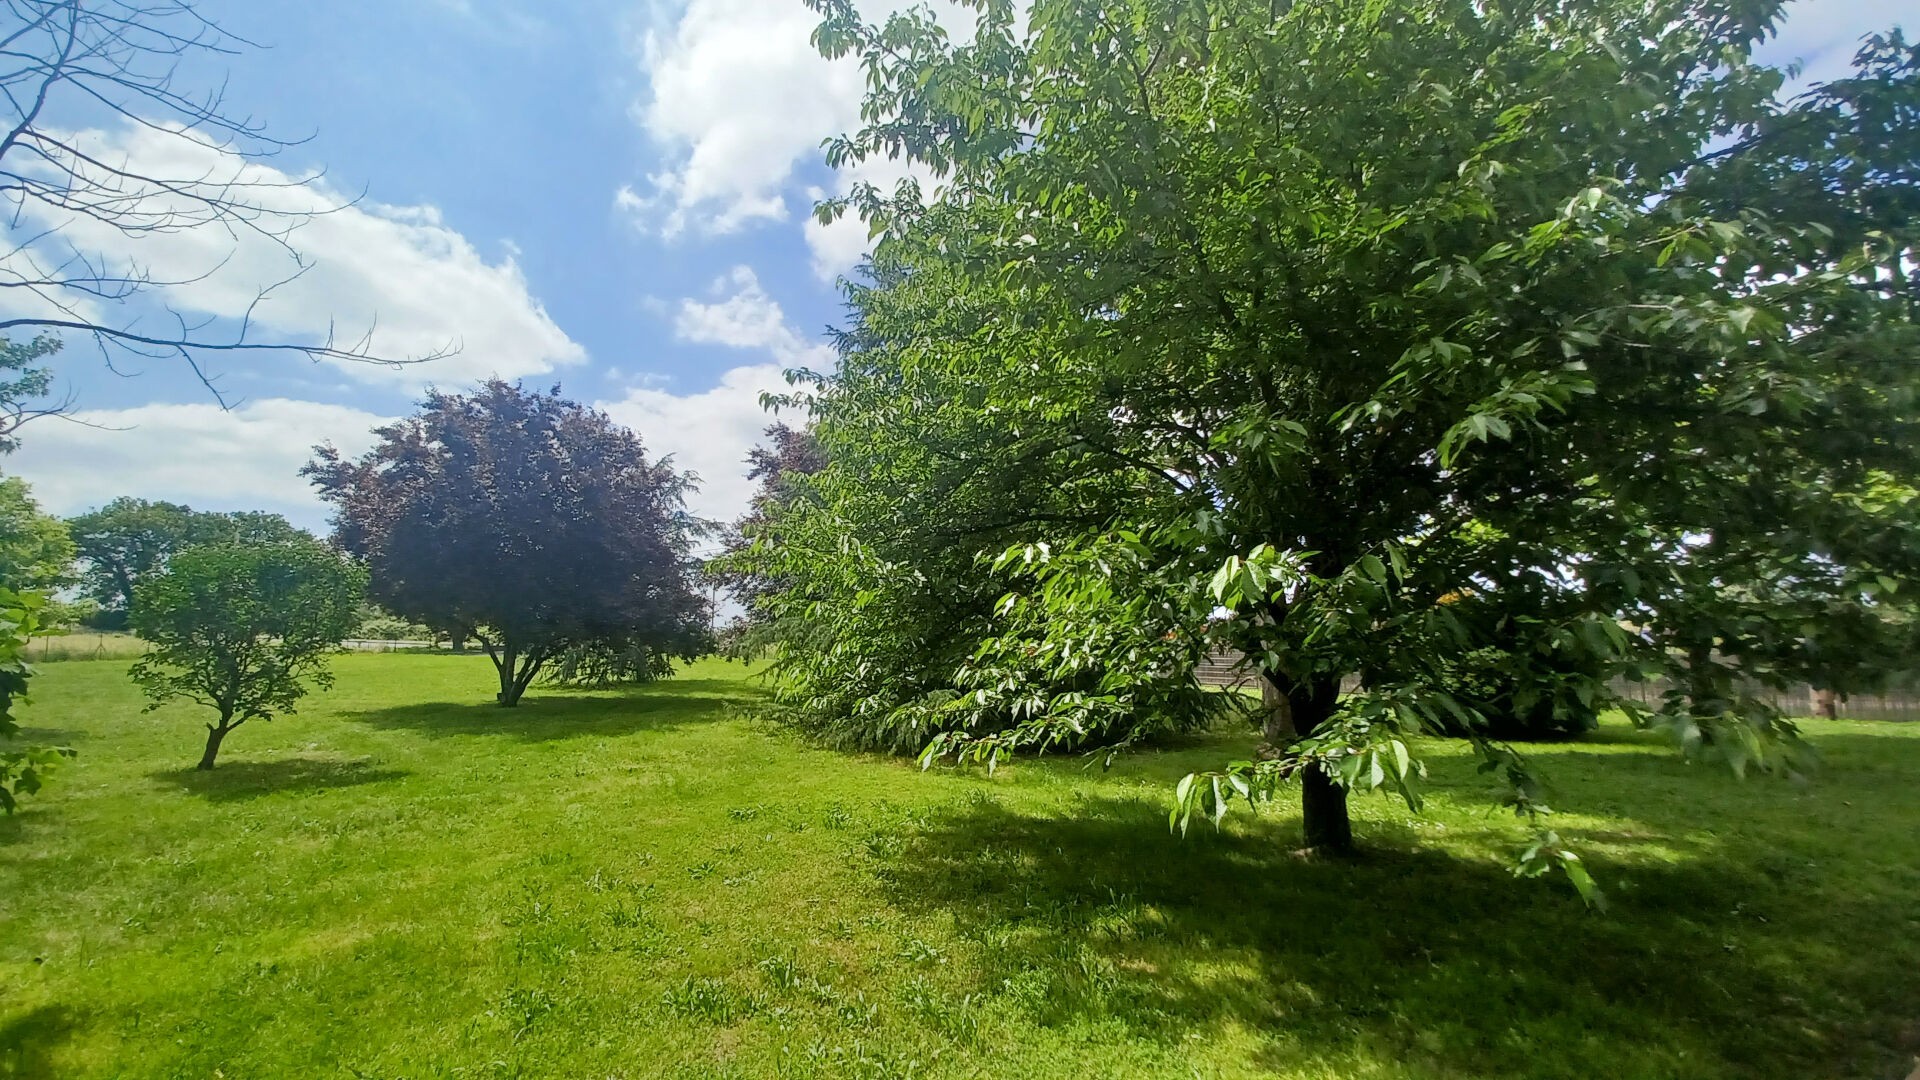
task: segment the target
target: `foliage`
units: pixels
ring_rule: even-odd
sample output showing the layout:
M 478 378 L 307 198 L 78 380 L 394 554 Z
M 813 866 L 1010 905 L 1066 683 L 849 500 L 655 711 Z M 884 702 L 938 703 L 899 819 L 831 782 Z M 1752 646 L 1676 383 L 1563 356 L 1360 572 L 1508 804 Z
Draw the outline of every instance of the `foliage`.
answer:
M 1441 664 L 1446 685 L 1452 686 L 1466 709 L 1482 718 L 1480 724 L 1468 723 L 1443 715 L 1435 727 L 1440 733 L 1469 737 L 1481 732 L 1496 739 L 1531 740 L 1573 737 L 1595 729 L 1599 722 L 1598 698 L 1588 690 L 1601 674 L 1586 655 L 1569 659 L 1567 671 L 1553 672 L 1534 667 L 1518 674 L 1513 670 L 1516 654 L 1506 648 L 1483 647 Z M 1558 681 L 1541 678 L 1558 673 Z
M 1920 982 L 1920 724 L 1808 721 L 1824 777 L 1811 787 L 1745 783 L 1687 766 L 1613 717 L 1589 741 L 1537 749 L 1569 807 L 1553 824 L 1609 885 L 1611 913 L 1593 919 L 1560 880 L 1514 882 L 1499 860 L 1523 835 L 1461 741 L 1418 741 L 1433 776 L 1421 816 L 1386 798 L 1354 798 L 1373 851 L 1360 861 L 1301 859 L 1297 794 L 1272 815 L 1237 815 L 1182 842 L 1164 832 L 1164 788 L 1182 775 L 1252 751 L 1254 738 L 1226 729 L 1090 769 L 1077 759 L 1015 759 L 996 771 L 905 772 L 897 763 L 770 739 L 751 712 L 763 686 L 737 663 L 706 659 L 646 688 L 540 693 L 512 714 L 461 696 L 491 670 L 484 658 L 443 654 L 342 655 L 334 691 L 249 734 L 249 754 L 207 774 L 176 767 L 184 705 L 144 718 L 122 662 L 53 665 L 36 680 L 33 712 L 86 748 L 86 782 L 49 785 L 33 815 L 1 822 L 0 1069 L 25 1077 L 633 1077 L 801 1080 L 1150 1080 L 1196 1075 L 1223 1080 L 1854 1080 L 1907 1075 Z M 668 995 L 720 984 L 732 1022 L 677 1013 Z
M 184 505 L 122 495 L 97 509 L 67 520 L 81 563 L 80 588 L 99 605 L 100 615 L 96 622 L 103 630 L 123 627 L 137 587 L 150 575 L 164 569 L 172 556 L 193 545 L 224 542 L 254 544 L 279 542 L 309 536 L 280 515 L 262 512 L 198 512 Z
M 0 747 L 18 736 L 19 726 L 12 714 L 13 705 L 25 702 L 28 683 L 35 673 L 26 660 L 27 646 L 35 634 L 50 625 L 64 625 L 76 612 L 73 606 L 49 599 L 48 593 L 69 583 L 75 548 L 62 522 L 41 512 L 23 479 L 0 477 Z M 42 335 L 20 344 L 0 335 L 0 455 L 18 448 L 18 428 L 29 420 L 61 411 L 60 406 L 41 408 L 31 404 L 48 393 L 52 376 L 46 368 L 31 366 L 61 349 L 59 341 Z M 14 813 L 20 796 L 38 793 L 45 777 L 75 751 L 63 746 L 30 746 L 16 749 L 0 749 L 0 812 Z
M 357 623 L 352 636 L 365 639 L 388 641 L 431 641 L 437 636 L 432 629 L 421 624 L 394 615 L 371 603 L 363 603 L 357 615 Z
M 71 583 L 76 546 L 64 521 L 42 512 L 25 481 L 17 477 L 0 477 L 0 587 L 18 591 L 50 592 Z
M 216 710 L 200 769 L 212 769 L 222 738 L 244 722 L 292 712 L 310 685 L 331 686 L 328 657 L 355 627 L 366 573 L 311 537 L 261 543 L 227 542 L 192 547 L 174 556 L 163 570 L 140 584 L 131 614 L 132 626 L 152 647 L 129 670 L 148 698 L 150 711 L 180 697 Z
M 1416 733 L 1486 721 L 1452 686 L 1451 658 L 1501 647 L 1531 682 L 1566 670 L 1585 708 L 1603 707 L 1610 672 L 1692 676 L 1691 688 L 1653 716 L 1690 748 L 1747 768 L 1799 771 L 1791 724 L 1726 686 L 1814 677 L 1841 689 L 1872 684 L 1879 656 L 1908 633 L 1898 602 L 1915 565 L 1913 504 L 1878 495 L 1914 482 L 1915 213 L 1920 201 L 1920 57 L 1897 33 L 1866 42 L 1851 75 L 1787 100 L 1781 74 L 1750 59 L 1781 10 L 1769 0 L 1563 0 L 1185 4 L 1158 0 L 982 9 L 971 39 L 957 46 L 921 11 L 868 26 L 848 0 L 816 0 L 822 53 L 857 56 L 869 78 L 864 129 L 828 147 L 831 165 L 906 155 L 940 175 L 937 192 L 859 190 L 821 206 L 822 218 L 857 209 L 880 239 L 871 285 L 850 290 L 856 323 L 837 374 L 818 378 L 814 428 L 832 461 L 817 483 L 823 509 L 797 511 L 773 538 L 872 570 L 796 577 L 784 610 L 806 616 L 836 672 L 887 671 L 923 621 L 858 636 L 836 625 L 874 579 L 948 583 L 979 553 L 1021 573 L 993 629 L 970 609 L 910 701 L 969 711 L 983 689 L 1014 704 L 989 731 L 960 730 L 928 748 L 971 761 L 1056 743 L 1090 718 L 1071 675 L 1098 668 L 1128 684 L 1165 676 L 1168 656 L 1228 645 L 1255 658 L 1269 686 L 1268 752 L 1182 786 L 1177 820 L 1301 779 L 1310 847 L 1348 847 L 1347 790 L 1385 786 L 1417 801 Z M 945 508 L 900 497 L 944 491 L 900 477 L 949 463 L 972 474 L 1004 467 L 1028 492 L 1018 524 L 943 549 Z M 1483 737 L 1475 743 L 1529 817 L 1547 809 L 1519 758 Z M 992 660 L 988 688 L 956 673 L 956 652 Z M 1442 600 L 1465 594 L 1485 617 L 1464 617 Z M 825 681 L 786 673 L 788 693 Z
M 630 639 L 612 638 L 570 645 L 551 658 L 545 677 L 554 684 L 592 688 L 603 688 L 621 684 L 646 683 L 672 676 L 677 657 L 664 653 L 642 636 Z
M 708 646 L 707 602 L 696 588 L 692 544 L 701 527 L 682 507 L 693 480 L 666 460 L 648 462 L 640 439 L 598 411 L 560 397 L 558 388 L 540 394 L 494 379 L 469 397 L 431 392 L 415 415 L 377 430 L 378 446 L 356 461 L 325 445 L 304 472 L 335 507 L 336 541 L 371 570 L 372 599 L 396 614 L 452 635 L 479 639 L 497 668 L 500 705 L 513 706 L 545 665 L 572 649 L 606 646 L 618 654 L 692 658 Z
M 25 703 L 29 680 L 36 674 L 25 659 L 26 648 L 37 627 L 38 614 L 45 602 L 41 596 L 0 587 L 0 740 L 10 741 L 18 736 L 19 725 L 12 712 L 15 705 Z M 45 777 L 64 759 L 74 757 L 74 750 L 60 746 L 33 746 L 20 749 L 0 749 L 0 811 L 11 815 L 17 808 L 19 797 L 39 792 Z
M 951 268 L 930 266 L 908 273 L 875 266 L 880 286 L 853 290 L 854 326 L 836 338 L 842 357 L 829 394 L 791 396 L 782 403 L 808 407 L 824 466 L 808 476 L 787 472 L 781 498 L 767 501 L 744 534 L 753 542 L 720 560 L 722 571 L 772 585 L 753 594 L 750 610 L 760 631 L 753 645 L 773 645 L 776 712 L 796 728 L 833 746 L 912 753 L 945 732 L 983 733 L 1003 727 L 1020 703 L 1011 696 L 956 686 L 956 673 L 973 664 L 981 642 L 994 630 L 996 606 L 1017 579 L 1011 568 L 991 565 L 993 555 L 1037 529 L 1091 526 L 1114 516 L 1132 494 L 1127 483 L 1097 473 L 1065 478 L 1052 465 L 1050 454 L 1101 456 L 1099 448 L 1038 433 L 1049 405 L 1037 399 L 982 408 L 982 388 L 957 385 L 924 368 L 896 366 L 891 358 L 908 343 L 989 341 L 999 333 L 1003 309 L 996 298 L 968 296 Z M 1203 726 L 1227 699 L 1188 694 L 1197 709 L 1144 712 L 1048 744 L 1086 746 Z M 1068 663 L 1046 685 L 1066 695 L 1096 692 L 1106 665 Z M 1116 618 L 1112 626 L 1124 633 L 1133 627 Z
M 727 526 L 721 538 L 722 555 L 708 564 L 707 571 L 744 609 L 743 615 L 727 628 L 722 644 L 726 654 L 743 659 L 756 658 L 776 643 L 768 625 L 771 620 L 766 598 L 783 590 L 783 583 L 745 556 L 756 537 L 764 533 L 794 500 L 805 497 L 800 487 L 801 479 L 819 472 L 826 464 L 825 451 L 809 430 L 775 422 L 763 431 L 768 443 L 749 450 L 747 478 L 759 484 L 743 517 Z
M 0 454 L 9 453 L 18 447 L 18 429 L 32 419 L 64 412 L 65 402 L 49 406 L 35 404 L 48 395 L 52 387 L 51 369 L 35 364 L 61 351 L 62 344 L 57 338 L 39 335 L 20 343 L 0 335 Z

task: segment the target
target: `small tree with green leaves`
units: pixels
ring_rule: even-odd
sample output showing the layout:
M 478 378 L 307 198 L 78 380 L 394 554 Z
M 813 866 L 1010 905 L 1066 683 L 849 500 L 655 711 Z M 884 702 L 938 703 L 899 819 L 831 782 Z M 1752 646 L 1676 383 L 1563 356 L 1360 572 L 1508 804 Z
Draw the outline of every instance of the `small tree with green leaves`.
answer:
M 224 737 L 243 722 L 292 712 L 310 684 L 331 686 L 327 657 L 355 627 L 366 582 L 364 571 L 316 540 L 290 539 L 268 544 L 221 544 L 189 549 L 172 558 L 164 572 L 141 584 L 135 595 L 131 621 L 138 636 L 152 643 L 152 650 L 132 666 L 131 675 L 149 697 L 149 711 L 178 697 L 215 709 L 219 721 L 207 724 L 208 738 L 198 768 L 211 770 Z

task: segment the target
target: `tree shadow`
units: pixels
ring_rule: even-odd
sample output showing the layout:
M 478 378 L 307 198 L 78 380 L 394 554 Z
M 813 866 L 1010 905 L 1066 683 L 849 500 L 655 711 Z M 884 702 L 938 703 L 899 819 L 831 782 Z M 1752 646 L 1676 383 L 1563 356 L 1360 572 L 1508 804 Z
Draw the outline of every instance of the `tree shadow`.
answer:
M 25 1080 L 48 1080 L 55 1075 L 52 1057 L 58 1048 L 71 1040 L 79 1027 L 78 1019 L 71 1009 L 61 1005 L 44 1005 L 0 1024 L 0 1078 L 21 1078 Z
M 1787 932 L 1737 915 L 1758 870 L 1708 856 L 1614 869 L 1623 888 L 1610 914 L 1591 914 L 1559 883 L 1517 881 L 1498 859 L 1455 856 L 1388 833 L 1359 858 L 1334 860 L 1297 856 L 1298 822 L 1264 817 L 1216 833 L 1201 824 L 1186 840 L 1167 834 L 1165 803 L 1133 798 L 1087 799 L 1065 818 L 1028 815 L 986 798 L 877 835 L 867 847 L 888 902 L 914 919 L 949 919 L 977 955 L 970 992 L 988 1000 L 1019 991 L 1018 1008 L 1048 1025 L 1082 1026 L 1167 1045 L 1229 1029 L 1255 1032 L 1265 1046 L 1261 1067 L 1322 1072 L 1448 1077 L 1878 1076 L 1897 1055 L 1885 1042 L 1838 1046 L 1827 1017 L 1796 1015 L 1800 1005 L 1861 975 L 1797 969 Z M 1867 974 L 1920 986 L 1893 956 Z M 1903 924 L 1908 915 L 1883 903 L 1883 925 Z
M 735 679 L 678 678 L 605 690 L 580 690 L 535 686 L 515 708 L 504 708 L 491 701 L 419 703 L 346 713 L 345 718 L 385 729 L 403 729 L 432 737 L 486 735 L 536 742 L 590 736 L 619 736 L 642 730 L 665 730 L 723 719 L 733 710 L 751 703 L 759 696 Z
M 205 771 L 190 767 L 159 771 L 149 774 L 152 779 L 168 787 L 179 788 L 212 802 L 234 801 L 284 793 L 351 787 L 393 780 L 410 775 L 406 770 L 377 767 L 371 760 L 310 757 L 293 757 L 260 761 L 238 760 L 217 764 L 213 770 Z

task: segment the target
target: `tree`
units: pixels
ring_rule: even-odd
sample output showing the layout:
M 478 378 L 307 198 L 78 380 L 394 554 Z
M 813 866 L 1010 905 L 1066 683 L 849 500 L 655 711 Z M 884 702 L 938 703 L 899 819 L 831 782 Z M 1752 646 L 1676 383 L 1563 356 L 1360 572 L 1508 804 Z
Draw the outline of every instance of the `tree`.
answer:
M 37 627 L 38 613 L 45 601 L 37 595 L 0 588 L 0 739 L 12 740 L 18 736 L 19 725 L 12 713 L 14 705 L 25 702 L 28 683 L 34 673 L 25 658 L 26 647 Z M 63 760 L 75 756 L 72 749 L 59 746 L 32 746 L 15 750 L 0 750 L 0 811 L 10 815 L 17 809 L 19 796 L 38 793 L 46 776 Z
M 34 418 L 64 413 L 66 402 L 50 405 L 37 404 L 52 390 L 51 369 L 33 364 L 60 351 L 62 343 L 49 335 L 39 335 L 22 344 L 0 336 L 0 374 L 0 404 L 0 453 L 9 453 L 18 447 L 18 428 Z
M 312 359 L 389 363 L 409 362 L 373 353 L 370 334 L 358 341 L 303 343 L 259 339 L 249 316 L 229 335 L 208 331 L 208 320 L 170 311 L 166 323 L 109 314 L 125 302 L 206 276 L 107 258 L 80 246 L 74 236 L 105 231 L 134 240 L 178 233 L 262 238 L 285 253 L 290 267 L 286 279 L 259 288 L 255 307 L 311 266 L 295 245 L 298 227 L 336 208 L 324 200 L 298 197 L 318 176 L 288 176 L 258 166 L 293 144 L 273 137 L 256 121 L 229 111 L 220 90 L 202 91 L 180 82 L 179 75 L 255 44 L 228 31 L 187 0 L 3 0 L 0 4 L 0 83 L 13 110 L 0 137 L 0 206 L 16 229 L 0 267 L 0 288 L 8 298 L 0 334 L 17 330 L 90 336 L 110 364 L 127 357 L 181 358 L 212 389 L 203 359 L 223 352 L 290 352 Z M 166 146 L 136 160 L 99 144 L 100 132 L 85 117 L 123 121 Z
M 1029 522 L 1024 542 L 982 554 L 1022 578 L 966 664 L 951 672 L 948 710 L 966 717 L 927 751 L 977 761 L 1130 723 L 1148 687 L 1185 676 L 1172 659 L 1221 644 L 1253 657 L 1269 691 L 1261 756 L 1181 783 L 1176 821 L 1300 780 L 1308 847 L 1350 849 L 1349 789 L 1388 788 L 1418 800 L 1409 736 L 1476 714 L 1449 686 L 1449 658 L 1494 645 L 1534 695 L 1549 675 L 1588 706 L 1606 700 L 1605 673 L 1692 675 L 1698 691 L 1646 718 L 1743 767 L 1794 768 L 1792 727 L 1728 685 L 1799 677 L 1794 643 L 1823 638 L 1796 596 L 1845 609 L 1849 636 L 1904 633 L 1895 603 L 1915 567 L 1911 507 L 1873 494 L 1915 480 L 1916 208 L 1920 208 L 1920 56 L 1896 34 L 1867 41 L 1852 76 L 1784 100 L 1782 75 L 1750 60 L 1781 10 L 1771 0 L 1436 0 L 1289 4 L 1131 0 L 1035 8 L 1023 34 L 1012 4 L 987 3 L 969 44 L 954 46 L 923 12 L 868 26 L 846 0 L 814 0 L 825 55 L 858 54 L 868 74 L 867 128 L 829 146 L 830 164 L 907 155 L 941 175 L 933 196 L 862 188 L 821 215 L 858 210 L 880 237 L 872 283 L 850 288 L 857 335 L 816 395 L 815 429 L 832 454 L 819 488 L 879 492 L 916 441 L 976 419 L 974 490 L 994 461 L 1038 462 L 1059 489 L 1103 481 L 1127 492 L 1099 522 Z M 1483 736 L 1477 744 L 1523 814 L 1545 810 L 1519 755 Z M 1818 649 L 1824 678 L 1842 688 L 1874 677 L 1839 648 Z M 1526 869 L 1584 871 L 1549 833 L 1526 852 Z M 939 515 L 899 499 L 893 531 L 925 531 Z M 880 448 L 844 471 L 838 453 L 866 433 Z M 1103 691 L 1044 689 L 1098 667 Z M 994 313 L 961 326 L 953 310 Z
M 308 536 L 279 515 L 261 512 L 202 512 L 180 504 L 122 496 L 97 509 L 67 520 L 81 562 L 80 583 L 82 590 L 100 605 L 108 620 L 123 623 L 138 585 L 149 575 L 164 569 L 170 557 L 193 545 L 219 542 L 268 543 Z
M 707 648 L 707 603 L 696 587 L 692 545 L 700 525 L 682 507 L 693 480 L 666 460 L 648 462 L 640 439 L 598 411 L 560 397 L 558 388 L 540 394 L 494 379 L 467 396 L 430 392 L 417 414 L 375 431 L 380 443 L 356 461 L 325 445 L 304 471 L 335 510 L 335 542 L 367 563 L 374 601 L 395 614 L 448 634 L 479 640 L 498 670 L 498 703 L 514 706 L 545 665 L 570 648 L 607 644 L 625 655 L 692 658 Z
M 947 381 L 924 369 L 900 370 L 879 359 L 909 340 L 901 332 L 954 341 L 991 333 L 1003 313 L 992 298 L 960 295 L 949 270 L 936 266 L 898 275 L 876 267 L 886 286 L 856 293 L 860 322 L 838 337 L 841 366 L 810 433 L 819 448 L 811 474 L 789 469 L 743 523 L 744 546 L 737 546 L 715 567 L 726 579 L 747 582 L 751 646 L 772 650 L 776 712 L 787 724 L 831 746 L 898 753 L 917 753 L 938 733 L 996 731 L 1005 721 L 996 709 L 959 709 L 955 678 L 995 628 L 997 602 L 1016 584 L 1013 573 L 979 564 L 981 551 L 998 551 L 1041 528 L 1093 526 L 1112 518 L 1132 496 L 1131 484 L 1101 473 L 1067 478 L 1019 438 L 1037 419 L 1038 402 L 984 409 L 978 389 Z M 1123 690 L 1131 705 L 1111 727 L 1084 730 L 1066 741 L 1081 748 L 1198 726 L 1231 700 L 1173 679 Z M 1080 670 L 1044 672 L 1037 647 L 1024 674 L 1033 693 L 1096 694 L 1122 670 L 1092 659 Z M 1157 651 L 1171 644 L 1156 637 L 1144 646 Z M 1132 626 L 1117 617 L 1107 627 Z
M 366 573 L 310 536 L 265 543 L 225 542 L 191 548 L 176 555 L 163 570 L 139 584 L 132 613 L 133 629 L 153 646 L 129 672 L 149 698 L 148 712 L 180 697 L 215 709 L 218 721 L 207 724 L 208 737 L 198 769 L 212 769 L 224 737 L 244 722 L 292 712 L 310 684 L 332 686 L 328 657 L 356 627 Z
M 25 481 L 17 477 L 2 477 L 0 481 L 0 587 L 15 591 L 50 592 L 71 583 L 76 547 L 64 522 L 41 511 Z
M 63 524 L 40 511 L 23 480 L 0 478 L 0 739 L 13 740 L 20 730 L 11 708 L 25 701 L 28 684 L 35 672 L 25 661 L 27 643 L 42 624 L 51 605 L 42 591 L 68 584 L 74 548 Z M 21 345 L 0 336 L 0 390 L 0 455 L 12 452 L 18 446 L 18 428 L 28 420 L 62 410 L 35 405 L 50 389 L 50 372 L 30 365 L 59 350 L 59 342 L 42 336 Z M 0 812 L 13 813 L 19 796 L 38 792 L 46 775 L 62 760 L 74 756 L 74 750 L 60 746 L 31 746 L 21 749 L 0 751 Z
M 761 572 L 744 557 L 756 537 L 764 533 L 793 500 L 804 497 L 800 488 L 804 478 L 820 471 L 825 465 L 825 451 L 810 431 L 777 422 L 763 429 L 767 443 L 751 448 L 746 459 L 748 479 L 759 484 L 743 517 L 725 527 L 721 537 L 721 555 L 707 565 L 707 572 L 745 611 L 727 632 L 728 652 L 744 657 L 759 654 L 768 645 L 766 625 L 771 615 L 764 600 L 782 589 L 782 582 Z

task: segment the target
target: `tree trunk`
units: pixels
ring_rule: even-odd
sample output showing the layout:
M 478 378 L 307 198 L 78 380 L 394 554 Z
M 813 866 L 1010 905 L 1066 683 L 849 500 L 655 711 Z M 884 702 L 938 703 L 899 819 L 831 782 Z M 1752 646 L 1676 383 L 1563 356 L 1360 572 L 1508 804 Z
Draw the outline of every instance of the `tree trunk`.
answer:
M 1347 791 L 1331 776 L 1315 766 L 1301 772 L 1304 844 L 1311 851 L 1344 856 L 1354 850 L 1352 829 L 1347 803 Z M 1286 713 L 1296 737 L 1309 737 L 1331 717 L 1338 703 L 1341 679 L 1332 677 L 1294 685 L 1286 696 Z M 1274 723 L 1279 709 L 1270 709 L 1267 722 Z
M 1305 845 L 1309 850 L 1331 854 L 1349 854 L 1355 849 L 1347 802 L 1347 791 L 1330 776 L 1317 768 L 1310 768 L 1301 773 L 1302 788 L 1303 826 Z
M 505 707 L 516 707 L 519 699 L 519 688 L 516 684 L 516 666 L 518 658 L 518 648 L 509 642 L 502 642 L 500 654 L 494 658 L 499 677 L 500 688 L 496 698 L 497 703 Z
M 1276 752 L 1283 749 L 1298 737 L 1293 721 L 1290 701 L 1268 676 L 1263 675 L 1260 680 L 1263 707 L 1265 711 L 1262 724 L 1263 752 Z
M 1831 689 L 1821 689 L 1814 692 L 1814 713 L 1817 718 L 1832 719 L 1837 718 L 1837 694 Z
M 224 717 L 220 725 L 207 725 L 208 736 L 203 755 L 197 766 L 197 770 L 206 771 L 214 769 L 217 754 L 224 738 L 237 724 L 228 722 Z
M 463 631 L 451 631 L 450 636 L 451 651 L 457 654 L 464 654 L 466 650 L 467 634 Z

